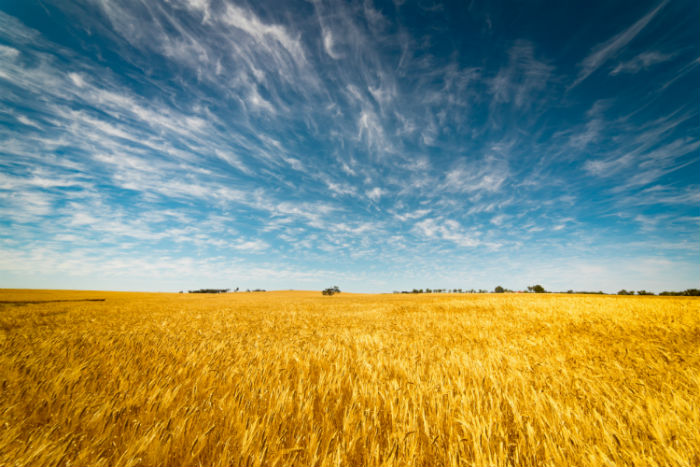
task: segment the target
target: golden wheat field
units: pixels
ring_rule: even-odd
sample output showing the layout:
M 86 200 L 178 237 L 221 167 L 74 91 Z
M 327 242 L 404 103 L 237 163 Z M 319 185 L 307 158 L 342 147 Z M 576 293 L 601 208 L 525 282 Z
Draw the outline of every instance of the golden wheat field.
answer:
M 327 297 L 315 292 L 228 293 L 222 295 L 3 290 L 0 299 L 0 465 L 181 466 L 209 465 L 218 466 L 570 465 L 695 466 L 700 465 L 700 300 L 686 297 L 639 297 L 532 294 L 338 295 Z M 21 301 L 78 300 L 104 297 L 104 302 L 85 301 L 29 303 L 6 303 Z

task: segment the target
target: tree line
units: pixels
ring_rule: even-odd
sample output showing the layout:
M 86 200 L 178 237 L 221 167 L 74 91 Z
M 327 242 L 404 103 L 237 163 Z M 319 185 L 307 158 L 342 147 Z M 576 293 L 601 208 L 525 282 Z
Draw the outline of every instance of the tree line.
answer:
M 491 291 L 484 289 L 441 288 L 431 289 L 432 288 L 406 290 L 402 291 L 393 291 L 394 294 L 453 293 L 514 293 L 514 290 L 498 285 Z M 660 296 L 700 296 L 700 289 L 692 289 L 680 291 L 664 291 L 658 294 Z M 641 296 L 650 295 L 656 295 L 652 292 L 644 290 L 636 291 L 623 289 L 612 295 L 637 295 Z M 206 288 L 204 289 L 188 290 L 188 293 L 208 293 L 212 294 L 227 293 L 232 289 L 224 289 Z M 557 293 L 548 291 L 540 284 L 528 286 L 526 291 L 516 291 L 519 293 Z M 558 292 L 558 293 L 577 294 L 597 294 L 606 295 L 606 293 L 601 291 L 576 291 L 570 289 L 565 292 Z M 336 285 L 322 290 L 322 295 L 333 295 L 341 292 L 338 286 Z M 266 289 L 258 289 L 251 290 L 246 288 L 246 292 L 266 292 Z M 238 292 L 240 288 L 235 288 L 234 292 Z
M 400 291 L 394 291 L 393 294 L 411 294 L 434 293 L 513 293 L 515 292 L 498 284 L 492 292 L 485 289 L 464 289 L 460 288 L 448 289 L 435 289 L 425 288 Z M 527 290 L 516 292 L 521 293 L 555 293 L 578 294 L 594 294 L 607 295 L 604 291 L 575 291 L 571 288 L 565 292 L 551 292 L 546 290 L 542 285 L 536 284 L 537 285 L 527 286 Z M 700 296 L 700 289 L 687 289 L 683 291 L 665 291 L 658 294 L 660 296 Z M 612 295 L 657 295 L 652 292 L 644 290 L 630 291 L 623 289 Z
M 228 293 L 232 291 L 229 288 L 223 289 L 206 288 L 204 289 L 188 290 L 188 293 L 208 293 L 213 294 Z M 266 292 L 266 290 L 258 288 L 253 290 L 249 289 L 246 289 L 246 292 Z M 238 287 L 233 290 L 233 293 L 240 291 Z M 183 294 L 183 291 L 178 292 Z

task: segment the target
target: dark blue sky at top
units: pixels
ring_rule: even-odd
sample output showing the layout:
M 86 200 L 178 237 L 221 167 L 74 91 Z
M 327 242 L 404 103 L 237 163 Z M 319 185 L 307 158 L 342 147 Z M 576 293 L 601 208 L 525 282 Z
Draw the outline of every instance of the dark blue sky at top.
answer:
M 0 286 L 168 290 L 199 287 L 321 288 L 336 283 L 348 291 L 384 291 L 417 287 L 492 288 L 498 284 L 517 289 L 536 282 L 552 290 L 642 288 L 657 290 L 697 287 L 700 280 L 699 12 L 698 2 L 239 2 L 218 0 L 122 1 L 97 0 L 78 2 L 0 2 Z

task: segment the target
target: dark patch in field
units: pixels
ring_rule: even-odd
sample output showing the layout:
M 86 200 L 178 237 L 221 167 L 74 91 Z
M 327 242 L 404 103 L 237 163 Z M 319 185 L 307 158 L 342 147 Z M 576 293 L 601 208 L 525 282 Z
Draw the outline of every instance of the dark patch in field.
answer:
M 45 300 L 23 301 L 0 301 L 0 304 L 9 304 L 19 306 L 34 304 L 54 303 L 61 302 L 102 302 L 107 299 L 101 298 L 99 299 L 78 299 L 56 300 Z

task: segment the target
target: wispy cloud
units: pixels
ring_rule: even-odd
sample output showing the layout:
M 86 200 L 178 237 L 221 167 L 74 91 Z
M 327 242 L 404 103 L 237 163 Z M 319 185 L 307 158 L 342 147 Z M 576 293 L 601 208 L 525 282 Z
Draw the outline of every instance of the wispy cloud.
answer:
M 498 280 L 497 263 L 521 271 L 543 257 L 552 261 L 594 250 L 613 257 L 630 236 L 636 240 L 631 259 L 659 244 L 659 254 L 684 264 L 699 250 L 691 231 L 699 187 L 691 175 L 699 162 L 697 110 L 685 98 L 698 68 L 696 50 L 682 45 L 695 31 L 681 23 L 660 40 L 650 37 L 652 21 L 667 25 L 678 19 L 678 9 L 662 1 L 631 26 L 614 20 L 617 36 L 584 35 L 578 21 L 567 26 L 573 39 L 552 45 L 516 26 L 503 33 L 503 24 L 524 24 L 488 5 L 471 26 L 454 31 L 444 17 L 471 18 L 472 12 L 448 3 L 435 9 L 407 2 L 393 6 L 325 0 L 285 4 L 178 0 L 158 4 L 93 0 L 79 4 L 52 5 L 49 10 L 73 18 L 69 23 L 31 17 L 10 6 L 0 14 L 0 249 L 10 255 L 0 265 L 0 277 L 26 277 L 44 260 L 44 270 L 62 277 L 69 266 L 89 277 L 102 273 L 128 280 L 130 267 L 165 276 L 172 287 L 177 275 L 164 269 L 168 262 L 185 275 L 213 282 L 218 270 L 274 282 L 276 273 L 299 285 L 341 276 L 361 287 L 408 287 L 429 277 L 455 282 L 454 286 L 494 286 L 460 281 Z M 600 88 L 566 91 L 602 69 Z M 578 66 L 561 50 L 592 50 Z
M 632 59 L 625 62 L 621 62 L 609 73 L 612 75 L 616 75 L 622 73 L 636 73 L 642 70 L 644 70 L 654 65 L 665 62 L 673 58 L 673 54 L 665 54 L 655 51 L 648 51 L 650 52 L 645 52 L 638 55 Z
M 467 232 L 457 221 L 450 219 L 442 221 L 432 218 L 428 218 L 416 223 L 414 227 L 414 231 L 429 238 L 434 238 L 443 239 L 454 243 L 462 247 L 477 247 L 483 243 L 478 239 L 479 232 Z
M 574 82 L 570 85 L 569 89 L 575 87 L 597 70 L 605 63 L 616 56 L 620 50 L 627 46 L 630 42 L 638 36 L 641 32 L 664 7 L 668 2 L 668 0 L 664 0 L 645 15 L 623 31 L 593 48 L 591 52 L 579 65 L 580 70 L 578 75 Z
M 510 103 L 517 108 L 527 109 L 533 106 L 537 93 L 546 89 L 553 70 L 553 67 L 540 60 L 536 59 L 533 45 L 524 41 L 518 41 L 509 51 L 508 65 L 500 70 L 496 76 L 491 80 L 491 90 L 495 103 Z

